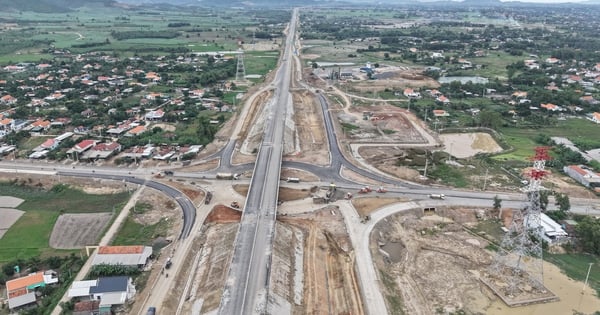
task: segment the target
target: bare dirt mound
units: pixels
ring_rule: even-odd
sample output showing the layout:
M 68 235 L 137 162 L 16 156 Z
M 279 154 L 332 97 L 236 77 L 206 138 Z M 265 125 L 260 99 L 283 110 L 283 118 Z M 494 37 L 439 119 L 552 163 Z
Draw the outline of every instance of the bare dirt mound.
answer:
M 390 146 L 383 146 L 379 147 L 369 146 L 363 146 L 358 149 L 358 154 L 368 161 L 368 163 L 383 172 L 399 178 L 414 181 L 421 181 L 420 174 L 417 170 L 409 167 L 396 165 L 399 157 L 404 155 L 406 151 L 398 147 Z
M 445 151 L 458 158 L 467 158 L 475 155 L 478 153 L 496 153 L 502 151 L 502 149 L 490 135 L 486 133 L 479 132 L 477 133 L 441 134 L 440 137 L 445 146 Z
M 226 206 L 224 205 L 215 205 L 207 217 L 204 223 L 236 223 L 241 221 L 242 212 Z
M 303 182 L 309 182 L 318 181 L 319 179 L 320 178 L 313 174 L 303 170 L 287 168 L 283 168 L 281 171 L 281 176 L 282 178 L 286 178 L 291 177 L 298 178 Z
M 309 197 L 311 193 L 309 189 L 296 189 L 285 187 L 279 187 L 279 200 L 284 202 L 288 201 L 299 200 Z M 247 185 L 238 184 L 233 186 L 233 188 L 239 195 L 246 196 L 248 192 L 249 186 Z
M 98 240 L 110 221 L 113 213 L 108 212 L 104 213 L 67 214 L 60 215 L 55 224 L 50 237 L 49 244 L 52 248 L 61 249 L 77 249 L 85 246 L 97 244 Z
M 387 205 L 400 202 L 404 202 L 408 200 L 407 198 L 402 198 L 384 197 L 376 196 L 374 197 L 356 198 L 351 201 L 352 204 L 359 214 L 359 215 L 363 216 L 368 215 L 374 211 L 378 209 Z

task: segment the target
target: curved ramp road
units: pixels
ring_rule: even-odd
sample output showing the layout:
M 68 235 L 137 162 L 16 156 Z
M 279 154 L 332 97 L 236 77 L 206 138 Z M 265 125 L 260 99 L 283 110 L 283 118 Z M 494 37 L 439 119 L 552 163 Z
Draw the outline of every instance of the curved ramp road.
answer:
M 57 175 L 77 177 L 98 178 L 124 181 L 127 182 L 146 186 L 162 192 L 174 199 L 178 203 L 182 210 L 183 214 L 183 225 L 182 230 L 179 236 L 179 239 L 186 239 L 191 233 L 196 216 L 196 208 L 190 199 L 178 190 L 170 186 L 157 182 L 143 179 L 131 176 L 115 175 L 102 174 L 92 173 L 93 174 L 71 171 L 58 171 Z

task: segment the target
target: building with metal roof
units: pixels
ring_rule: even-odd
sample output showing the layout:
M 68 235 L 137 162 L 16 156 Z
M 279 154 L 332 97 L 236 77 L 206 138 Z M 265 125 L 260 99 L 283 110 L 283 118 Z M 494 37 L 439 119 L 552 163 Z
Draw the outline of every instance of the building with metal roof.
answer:
M 148 246 L 100 246 L 96 254 L 93 259 L 92 265 L 106 264 L 143 267 L 146 263 L 148 259 L 152 254 L 152 247 Z

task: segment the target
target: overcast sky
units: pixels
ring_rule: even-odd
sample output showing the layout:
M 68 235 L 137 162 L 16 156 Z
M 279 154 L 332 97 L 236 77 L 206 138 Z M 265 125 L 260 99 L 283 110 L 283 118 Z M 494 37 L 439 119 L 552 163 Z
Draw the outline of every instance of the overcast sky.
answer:
M 518 1 L 525 2 L 544 3 L 557 3 L 576 2 L 582 2 L 585 0 L 499 0 L 503 2 Z

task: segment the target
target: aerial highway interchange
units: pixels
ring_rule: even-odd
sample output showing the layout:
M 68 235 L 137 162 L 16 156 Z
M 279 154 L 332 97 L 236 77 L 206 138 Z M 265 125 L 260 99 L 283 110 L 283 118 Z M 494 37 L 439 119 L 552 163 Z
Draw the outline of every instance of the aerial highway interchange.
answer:
M 444 203 L 469 206 L 490 206 L 494 197 L 498 196 L 509 206 L 520 207 L 524 201 L 523 194 L 488 191 L 467 191 L 441 187 L 431 187 L 392 178 L 386 175 L 358 167 L 341 149 L 336 135 L 334 123 L 327 99 L 320 93 L 315 93 L 322 111 L 330 156 L 330 166 L 321 166 L 300 162 L 282 161 L 285 121 L 285 113 L 291 105 L 292 99 L 290 92 L 295 57 L 296 28 L 298 24 L 298 9 L 292 13 L 278 68 L 272 80 L 273 94 L 264 107 L 268 117 L 255 163 L 232 165 L 231 160 L 240 140 L 234 135 L 222 149 L 209 157 L 219 157 L 220 164 L 217 170 L 191 173 L 184 170 L 173 169 L 173 178 L 201 178 L 209 181 L 214 179 L 217 171 L 237 172 L 252 171 L 252 177 L 249 183 L 249 190 L 238 231 L 232 259 L 218 313 L 223 314 L 260 314 L 269 313 L 267 300 L 269 292 L 270 260 L 272 250 L 277 207 L 281 168 L 290 168 L 303 170 L 318 176 L 323 186 L 334 182 L 338 187 L 354 190 L 364 186 L 341 175 L 342 168 L 350 170 L 364 177 L 381 183 L 387 187 L 389 194 L 408 197 L 415 200 L 427 200 L 423 204 L 430 203 L 433 207 L 443 201 L 428 200 L 428 196 L 433 193 L 446 195 Z M 0 164 L 1 172 L 36 172 L 53 176 L 67 176 L 117 180 L 137 185 L 143 185 L 161 192 L 175 200 L 181 209 L 184 223 L 178 237 L 182 240 L 188 238 L 194 229 L 196 220 L 196 207 L 186 195 L 167 184 L 152 180 L 151 176 L 159 170 L 87 166 L 80 165 L 72 166 L 3 160 Z M 386 310 L 380 293 L 370 292 L 364 294 L 369 314 L 383 314 Z M 600 213 L 596 210 L 589 208 L 586 200 L 573 199 L 571 211 L 577 213 Z M 358 264 L 362 285 L 374 276 Z

